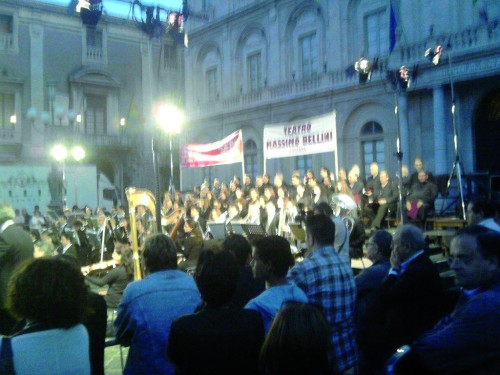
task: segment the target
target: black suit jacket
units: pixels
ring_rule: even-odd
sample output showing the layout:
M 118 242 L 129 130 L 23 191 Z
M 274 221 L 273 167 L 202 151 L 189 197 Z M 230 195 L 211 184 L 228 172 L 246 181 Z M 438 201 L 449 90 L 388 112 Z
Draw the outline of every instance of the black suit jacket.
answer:
M 168 344 L 168 355 L 181 374 L 216 374 L 221 375 L 228 374 L 257 374 L 259 351 L 264 338 L 263 324 L 259 313 L 252 310 L 229 308 L 215 309 L 208 307 L 197 313 L 183 316 L 179 318 L 172 323 Z
M 14 269 L 18 264 L 27 259 L 33 258 L 33 244 L 30 235 L 14 223 L 6 228 L 0 235 L 0 309 L 4 306 L 6 295 L 8 282 Z
M 440 277 L 438 271 L 428 256 L 424 253 L 415 258 L 404 272 L 398 276 L 390 275 L 386 277 L 381 286 L 381 299 L 385 312 L 387 343 L 387 354 L 389 355 L 401 345 L 410 343 L 427 330 L 431 329 L 441 316 L 441 310 L 442 290 Z

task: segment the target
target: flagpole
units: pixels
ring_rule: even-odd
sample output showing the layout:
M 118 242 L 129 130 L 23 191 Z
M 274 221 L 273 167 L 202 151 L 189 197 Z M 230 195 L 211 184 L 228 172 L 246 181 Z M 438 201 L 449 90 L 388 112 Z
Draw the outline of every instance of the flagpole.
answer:
M 335 141 L 334 139 L 335 145 L 334 155 L 335 159 L 335 176 L 338 177 L 338 151 L 337 136 L 336 117 L 336 113 L 337 112 L 333 111 L 333 121 L 334 125 Z
M 242 144 L 243 153 L 242 154 L 242 163 L 241 161 L 242 167 L 242 178 L 241 180 L 244 184 L 245 178 L 245 169 L 244 152 L 244 147 L 243 132 L 244 131 L 240 130 L 241 134 Z

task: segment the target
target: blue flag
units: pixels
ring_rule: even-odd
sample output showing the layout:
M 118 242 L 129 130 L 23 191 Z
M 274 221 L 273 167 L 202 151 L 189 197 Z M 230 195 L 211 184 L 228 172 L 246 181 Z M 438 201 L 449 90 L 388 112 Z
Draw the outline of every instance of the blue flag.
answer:
M 389 51 L 391 54 L 395 47 L 396 41 L 396 31 L 397 23 L 394 10 L 392 3 L 392 1 L 390 1 L 390 24 L 389 45 Z

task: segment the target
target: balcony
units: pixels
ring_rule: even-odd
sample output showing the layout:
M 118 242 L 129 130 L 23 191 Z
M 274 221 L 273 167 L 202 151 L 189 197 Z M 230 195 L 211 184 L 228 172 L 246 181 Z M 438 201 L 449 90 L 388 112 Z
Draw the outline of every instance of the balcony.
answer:
M 20 129 L 12 127 L 0 127 L 0 145 L 9 145 L 22 144 L 22 132 Z
M 240 94 L 219 100 L 213 100 L 209 102 L 201 102 L 188 109 L 191 120 L 214 115 L 224 112 L 228 112 L 253 108 L 259 106 L 273 104 L 303 97 L 314 94 L 315 95 L 329 92 L 333 90 L 340 90 L 359 85 L 357 74 L 348 77 L 344 68 L 336 71 L 328 73 L 320 74 L 310 79 L 295 81 L 291 81 L 262 89 L 254 92 Z M 373 73 L 372 82 L 385 80 L 385 73 L 388 61 L 385 59 L 379 59 L 378 64 L 378 70 Z
M 103 49 L 100 47 L 87 46 L 86 51 L 86 58 L 88 62 L 103 62 Z
M 130 136 L 126 134 L 94 134 L 82 132 L 70 126 L 52 126 L 47 128 L 47 133 L 51 139 L 59 139 L 80 144 L 85 147 L 103 148 L 122 149 L 126 149 L 132 146 L 132 144 Z
M 13 34 L 11 33 L 0 33 L 0 50 L 3 51 L 10 51 L 12 48 L 13 50 Z

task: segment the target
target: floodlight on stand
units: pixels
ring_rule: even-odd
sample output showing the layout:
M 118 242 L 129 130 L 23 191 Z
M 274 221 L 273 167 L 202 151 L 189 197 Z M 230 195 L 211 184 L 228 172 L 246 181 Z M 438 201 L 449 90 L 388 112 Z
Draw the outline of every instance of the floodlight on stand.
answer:
M 363 57 L 361 57 L 355 64 L 354 66 L 359 75 L 359 81 L 360 83 L 364 83 L 370 80 L 371 78 L 372 65 L 369 60 Z
M 430 48 L 425 51 L 425 55 L 429 60 L 431 62 L 435 65 L 438 65 L 443 52 L 443 47 L 440 45 L 438 45 L 434 48 Z
M 411 83 L 410 71 L 405 65 L 401 66 L 399 70 L 398 81 L 400 86 L 403 90 L 409 87 L 410 87 Z
M 16 114 L 14 114 L 10 116 L 10 122 L 13 126 L 14 125 L 17 123 L 17 118 Z

